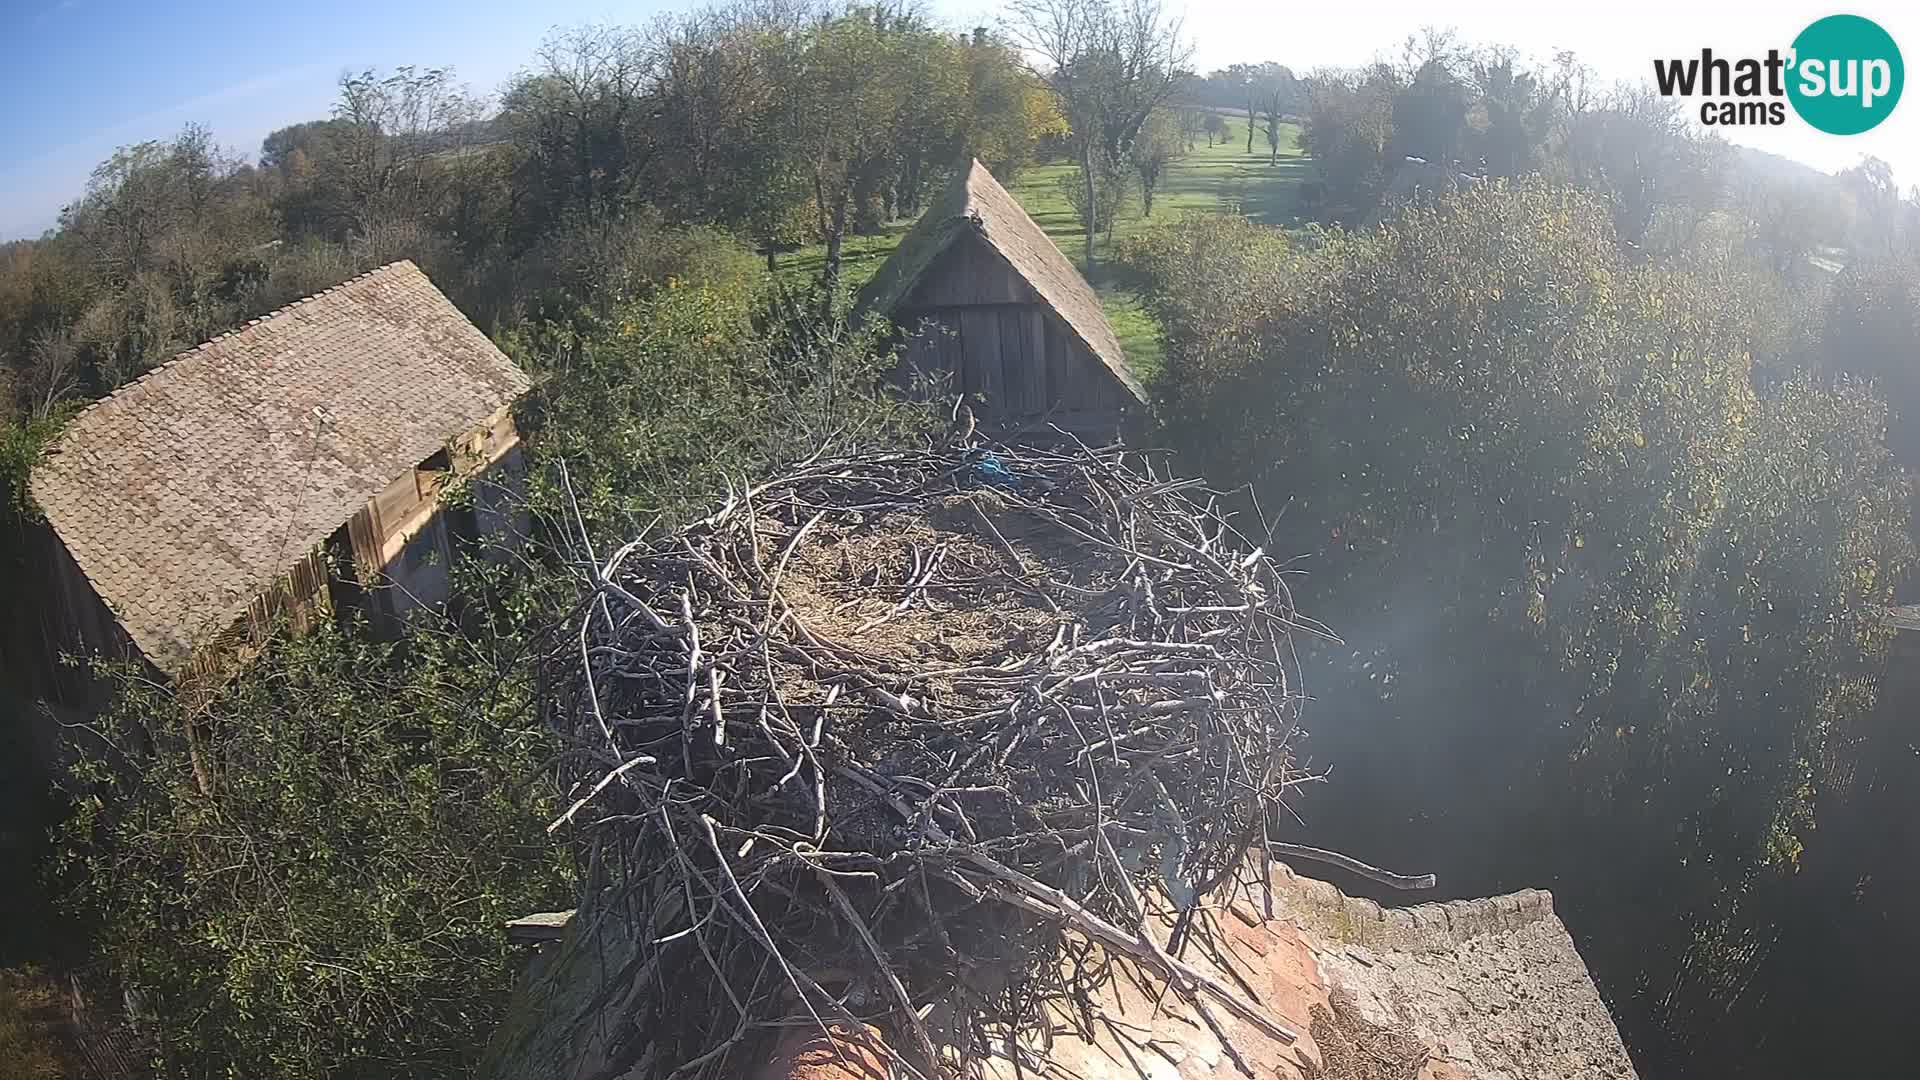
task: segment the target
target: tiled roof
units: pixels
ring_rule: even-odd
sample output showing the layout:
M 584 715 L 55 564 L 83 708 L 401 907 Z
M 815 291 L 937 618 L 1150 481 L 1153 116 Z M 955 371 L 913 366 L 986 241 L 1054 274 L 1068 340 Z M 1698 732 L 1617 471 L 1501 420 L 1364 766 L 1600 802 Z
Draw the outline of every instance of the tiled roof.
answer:
M 398 261 L 277 311 L 174 358 L 86 409 L 68 425 L 32 478 L 32 495 L 72 556 L 147 658 L 169 675 L 185 667 L 197 645 L 232 625 L 256 596 L 386 486 L 459 435 L 475 428 L 527 389 L 529 380 L 410 263 Z
M 978 160 L 973 160 L 923 215 L 862 294 L 860 305 L 891 314 L 951 243 L 967 229 L 976 230 L 1025 279 L 1137 401 L 1146 401 L 1145 391 L 1129 365 L 1097 294 L 1046 233 Z
M 1214 1000 L 1209 1019 L 1163 985 L 1122 974 L 1077 999 L 1043 1002 L 1056 1021 L 1048 1044 L 1025 1052 L 1020 1063 L 995 1055 L 982 1068 L 986 1080 L 1068 1077 L 1090 1080 L 1241 1080 L 1236 1055 L 1262 1080 L 1406 1077 L 1415 1080 L 1636 1080 L 1635 1068 L 1585 964 L 1544 890 L 1387 909 L 1274 863 L 1264 867 L 1256 858 L 1239 881 L 1204 906 L 1182 959 L 1215 983 L 1235 989 L 1266 1018 L 1264 1028 Z M 522 1021 L 496 1039 L 490 1080 L 522 1080 L 589 1073 L 617 1057 L 615 1032 L 632 1032 L 652 987 L 707 975 L 697 962 L 660 980 L 639 979 L 609 1006 L 602 971 L 631 970 L 636 949 L 633 924 L 589 911 L 572 919 L 565 942 L 524 994 Z M 753 1080 L 879 1080 L 887 1075 L 887 1034 L 876 1029 L 854 1030 L 830 1018 L 827 1033 L 810 1024 L 789 1028 L 745 1074 Z M 1153 894 L 1152 933 L 1167 946 L 1175 919 L 1163 894 Z M 624 1076 L 648 1080 L 668 1073 L 650 1053 Z M 992 971 L 974 968 L 967 977 L 991 985 Z M 931 1020 L 936 1042 L 948 1033 Z

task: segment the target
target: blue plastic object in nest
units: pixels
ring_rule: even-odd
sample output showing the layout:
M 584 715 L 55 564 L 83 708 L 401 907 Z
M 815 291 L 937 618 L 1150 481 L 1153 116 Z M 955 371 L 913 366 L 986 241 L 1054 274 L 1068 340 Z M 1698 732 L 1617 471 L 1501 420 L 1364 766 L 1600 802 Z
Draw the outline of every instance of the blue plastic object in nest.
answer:
M 983 453 L 974 459 L 972 467 L 973 474 L 978 481 L 991 486 L 1011 489 L 1019 486 L 1019 479 L 993 453 Z

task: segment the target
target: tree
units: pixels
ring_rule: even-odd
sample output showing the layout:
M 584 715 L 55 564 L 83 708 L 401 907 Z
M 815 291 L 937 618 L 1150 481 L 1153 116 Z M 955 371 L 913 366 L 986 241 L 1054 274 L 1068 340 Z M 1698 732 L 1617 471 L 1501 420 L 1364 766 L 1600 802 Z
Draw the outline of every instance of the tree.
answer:
M 77 907 L 99 926 L 100 974 L 141 999 L 165 1076 L 467 1076 L 505 1004 L 513 969 L 501 922 L 569 899 L 567 858 L 544 834 L 558 798 L 540 776 L 555 747 L 529 721 L 527 672 L 495 666 L 524 648 L 514 635 L 471 642 L 447 632 L 415 631 L 402 663 L 395 647 L 327 626 L 276 644 L 202 713 L 131 672 L 116 673 L 119 695 L 104 727 L 114 747 L 78 769 L 79 811 L 67 822 Z M 218 748 L 206 789 L 179 733 L 190 723 L 215 732 Z
M 347 221 L 363 234 L 385 221 L 419 212 L 434 203 L 438 174 L 429 163 L 433 155 L 458 149 L 480 114 L 480 103 L 454 81 L 452 69 L 403 66 L 382 77 L 370 69 L 342 76 L 334 109 L 336 152 L 323 160 L 345 201 L 341 210 Z
M 1077 166 L 1057 179 L 1059 189 L 1089 237 L 1097 232 L 1109 237 L 1126 203 L 1129 173 L 1129 163 L 1110 160 L 1100 151 L 1089 165 Z
M 1208 139 L 1208 144 L 1210 148 L 1218 141 L 1224 141 L 1227 129 L 1226 121 L 1217 112 L 1209 111 L 1204 114 L 1203 127 Z
M 1186 151 L 1192 151 L 1194 144 L 1205 129 L 1204 113 L 1200 109 L 1192 107 L 1181 107 L 1175 111 L 1177 130 Z
M 986 28 L 977 28 L 964 51 L 968 70 L 967 137 L 971 154 L 981 160 L 1005 183 L 1036 158 L 1042 142 L 1067 134 L 1067 123 L 1051 93 L 1026 65 L 1018 50 Z
M 522 219 L 514 224 L 522 242 L 529 242 L 568 217 L 593 221 L 617 216 L 633 205 L 645 187 L 658 149 L 644 94 L 655 74 L 657 60 L 633 30 L 590 25 L 550 35 L 537 52 L 538 67 L 516 79 L 505 92 L 500 121 L 518 153 L 518 186 L 526 193 Z
M 1621 238 L 1637 247 L 1664 242 L 1668 250 L 1676 245 L 1672 236 L 1663 237 L 1655 231 L 1663 210 L 1682 241 L 1716 205 L 1722 192 L 1727 148 L 1717 137 L 1700 135 L 1675 102 L 1654 94 L 1649 88 L 1620 88 L 1604 98 L 1595 106 L 1575 113 L 1569 120 L 1565 165 L 1574 183 L 1608 196 Z
M 1907 217 L 1890 164 L 1873 155 L 1863 155 L 1859 163 L 1837 174 L 1840 185 L 1855 201 L 1852 247 L 1877 257 L 1885 257 L 1901 252 L 1908 239 L 1902 227 Z
M 965 67 L 954 62 L 958 43 L 926 28 L 914 16 L 864 8 L 817 24 L 798 39 L 789 67 L 783 74 L 788 110 L 783 121 L 784 134 L 811 185 L 820 233 L 827 245 L 821 279 L 830 303 L 838 288 L 842 246 L 850 214 L 856 211 L 873 223 L 886 215 L 878 201 L 889 195 L 914 148 L 942 146 L 957 150 L 963 133 L 967 85 Z
M 1270 150 L 1270 164 L 1277 164 L 1281 138 L 1280 127 L 1288 111 L 1294 107 L 1298 93 L 1297 82 L 1290 70 L 1283 66 L 1269 63 L 1260 65 L 1253 76 L 1251 105 L 1257 112 L 1249 111 L 1250 135 L 1256 114 L 1264 120 L 1264 134 Z
M 30 350 L 44 359 L 73 343 L 81 384 L 91 393 L 104 393 L 230 324 L 249 299 L 252 280 L 240 270 L 240 252 L 272 235 L 267 207 L 244 182 L 240 161 L 217 146 L 206 129 L 190 124 L 170 142 L 151 141 L 120 149 L 93 171 L 85 196 L 62 211 L 62 238 L 83 253 L 91 283 L 84 306 L 67 321 L 41 323 Z M 57 367 L 70 373 L 74 366 L 63 361 Z
M 1868 258 L 1851 264 L 1834 284 L 1825 318 L 1820 350 L 1822 367 L 1832 375 L 1850 375 L 1872 381 L 1886 398 L 1889 408 L 1888 440 L 1908 468 L 1920 468 L 1920 259 Z
M 1509 50 L 1493 50 L 1474 63 L 1472 72 L 1473 84 L 1486 127 L 1469 133 L 1469 146 L 1488 176 L 1516 178 L 1538 171 L 1546 164 L 1549 143 L 1559 127 L 1565 107 L 1567 84 L 1564 70 L 1560 77 L 1549 79 L 1538 72 L 1518 70 L 1515 57 Z
M 1395 138 L 1394 100 L 1399 86 L 1390 69 L 1378 65 L 1363 72 L 1318 74 L 1309 80 L 1309 107 L 1300 142 L 1313 159 L 1320 194 L 1318 212 L 1330 221 L 1357 218 L 1377 207 L 1392 178 L 1395 163 L 1389 151 Z
M 642 167 L 642 198 L 683 221 L 717 223 L 751 232 L 769 246 L 788 240 L 795 215 L 790 212 L 806 198 L 792 155 L 780 147 L 788 86 L 770 75 L 789 71 L 793 38 L 803 30 L 803 13 L 778 4 L 704 9 L 659 19 L 645 36 L 645 52 L 656 59 L 640 112 L 651 152 Z
M 1394 807 L 1378 807 L 1380 784 L 1328 790 L 1314 821 L 1323 838 L 1392 859 L 1450 866 L 1454 888 L 1473 893 L 1521 876 L 1549 877 L 1583 932 L 1583 952 L 1606 984 L 1647 988 L 1623 1019 L 1630 1035 L 1729 999 L 1758 957 L 1741 946 L 1755 883 L 1789 878 L 1846 772 L 1890 638 L 1879 611 L 1913 561 L 1906 482 L 1883 440 L 1884 408 L 1858 386 L 1793 377 L 1757 392 L 1748 359 L 1765 329 L 1766 296 L 1744 287 L 1740 265 L 1706 257 L 1668 264 L 1622 247 L 1604 196 L 1533 181 L 1487 185 L 1398 210 L 1377 229 L 1297 249 L 1282 234 L 1228 218 L 1157 231 L 1130 250 L 1167 341 L 1161 385 L 1165 441 L 1221 484 L 1253 483 L 1262 506 L 1287 505 L 1284 527 L 1315 563 L 1300 602 L 1348 614 L 1321 660 L 1316 754 L 1348 775 L 1393 776 Z
M 1134 141 L 1130 157 L 1130 163 L 1141 188 L 1143 216 L 1151 218 L 1154 197 L 1167 165 L 1179 155 L 1181 147 L 1181 133 L 1178 127 L 1178 117 L 1165 110 L 1159 110 L 1151 116 Z
M 1206 85 L 1220 88 L 1212 93 L 1216 98 L 1225 97 L 1233 106 L 1244 109 L 1248 124 L 1246 152 L 1250 157 L 1254 151 L 1254 137 L 1257 120 L 1263 115 L 1269 117 L 1269 131 L 1280 116 L 1296 108 L 1298 103 L 1298 82 L 1290 68 L 1272 62 L 1235 64 L 1207 76 Z
M 1179 85 L 1192 50 L 1183 35 L 1181 20 L 1167 14 L 1158 0 L 1019 0 L 1010 7 L 1011 33 L 1017 41 L 1040 56 L 1045 65 L 1043 75 L 1068 119 L 1082 183 L 1081 206 L 1097 206 L 1100 200 L 1094 189 L 1099 177 L 1112 174 L 1111 163 L 1125 161 L 1140 130 L 1154 110 L 1167 102 Z M 1086 268 L 1090 276 L 1095 270 L 1095 220 L 1083 216 Z
M 1467 134 L 1467 118 L 1470 107 L 1466 86 L 1443 59 L 1430 59 L 1421 64 L 1395 95 L 1392 108 L 1394 136 L 1391 153 L 1397 159 L 1415 158 L 1450 169 L 1463 156 Z

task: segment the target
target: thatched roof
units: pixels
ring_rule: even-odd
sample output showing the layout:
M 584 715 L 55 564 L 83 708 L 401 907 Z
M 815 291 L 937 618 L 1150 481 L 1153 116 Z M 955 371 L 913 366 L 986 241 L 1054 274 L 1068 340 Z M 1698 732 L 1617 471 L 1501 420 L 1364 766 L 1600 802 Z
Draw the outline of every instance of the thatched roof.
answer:
M 1147 400 L 1144 389 L 1130 367 L 1097 294 L 1046 233 L 978 160 L 973 160 L 926 211 L 862 293 L 859 308 L 893 315 L 910 296 L 921 279 L 958 237 L 971 232 L 983 238 L 1035 291 L 1128 391 L 1140 402 Z
M 455 438 L 488 420 L 527 389 L 528 380 L 410 261 L 384 266 L 183 353 L 89 407 L 69 424 L 32 477 L 31 493 L 69 552 L 145 657 L 169 675 L 186 668 L 196 647 L 229 628 L 264 589 L 383 489 Z

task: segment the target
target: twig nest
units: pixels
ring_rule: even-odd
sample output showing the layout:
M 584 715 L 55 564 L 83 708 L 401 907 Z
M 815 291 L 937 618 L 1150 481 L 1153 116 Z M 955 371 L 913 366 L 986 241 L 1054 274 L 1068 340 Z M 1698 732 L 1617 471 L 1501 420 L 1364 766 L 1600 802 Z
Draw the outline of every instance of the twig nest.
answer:
M 1118 450 L 1054 452 L 993 447 L 814 460 L 751 488 L 685 531 L 626 547 L 607 565 L 545 666 L 548 718 L 580 752 L 571 824 L 602 869 L 584 906 L 618 904 L 662 990 L 636 999 L 632 1030 L 667 1071 L 732 1075 L 771 1035 L 795 1023 L 876 1025 L 913 1071 L 971 1068 L 1007 1039 L 1042 1036 L 1048 999 L 1082 1001 L 1123 962 L 1187 995 L 1232 995 L 1181 969 L 1144 930 L 1146 898 L 1173 899 L 1186 913 L 1238 865 L 1298 776 L 1290 753 L 1299 699 L 1289 635 L 1301 628 L 1276 568 L 1241 539 L 1213 497 L 1191 482 L 1167 480 Z

